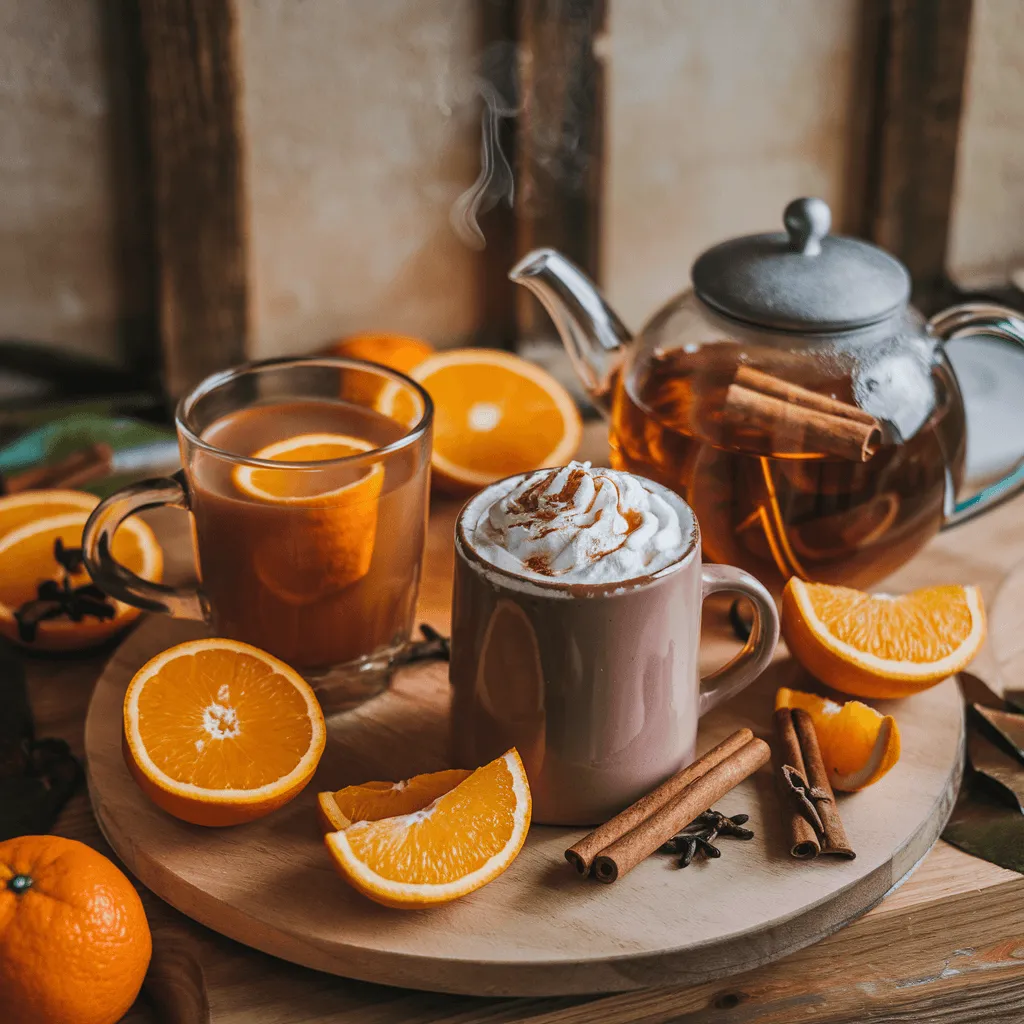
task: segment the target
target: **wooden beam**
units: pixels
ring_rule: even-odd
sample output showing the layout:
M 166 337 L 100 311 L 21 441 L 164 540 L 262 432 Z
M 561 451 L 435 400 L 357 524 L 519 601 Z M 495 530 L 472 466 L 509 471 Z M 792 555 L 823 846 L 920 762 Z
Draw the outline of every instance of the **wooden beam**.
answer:
M 876 163 L 870 186 L 869 217 L 872 239 L 905 262 L 913 276 L 915 301 L 928 311 L 946 290 L 945 264 L 973 0 L 886 0 L 880 22 L 879 70 L 881 78 L 876 107 Z
M 595 43 L 604 35 L 607 13 L 606 0 L 519 0 L 519 73 L 520 99 L 516 141 L 517 169 L 517 247 L 519 256 L 540 245 L 557 248 L 592 276 L 598 277 L 603 160 L 604 85 L 603 66 L 595 51 Z M 516 302 L 521 337 L 551 333 L 550 321 L 534 298 L 521 289 Z
M 245 199 L 235 0 L 139 0 L 141 45 L 145 60 L 146 103 L 152 173 L 154 221 L 157 253 L 159 317 L 164 388 L 172 398 L 184 393 L 207 374 L 245 359 L 249 328 Z

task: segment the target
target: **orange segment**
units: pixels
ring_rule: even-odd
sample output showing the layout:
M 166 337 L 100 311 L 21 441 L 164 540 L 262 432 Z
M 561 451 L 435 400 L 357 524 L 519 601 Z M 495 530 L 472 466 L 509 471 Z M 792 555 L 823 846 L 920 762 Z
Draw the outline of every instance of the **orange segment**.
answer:
M 38 583 L 47 580 L 63 581 L 65 573 L 54 557 L 55 542 L 59 539 L 66 548 L 81 548 L 82 533 L 90 512 L 81 509 L 28 522 L 0 536 L 0 635 L 21 644 L 14 613 L 21 605 L 36 598 Z M 25 646 L 48 651 L 78 650 L 103 643 L 140 615 L 139 609 L 114 601 L 115 617 L 103 620 L 87 616 L 77 623 L 65 617 L 39 622 L 34 640 Z M 112 556 L 132 571 L 148 580 L 160 581 L 163 569 L 163 553 L 151 529 L 141 519 L 129 518 L 114 535 Z M 90 581 L 85 569 L 69 577 L 72 587 L 87 585 Z
M 337 356 L 367 360 L 407 374 L 436 351 L 429 342 L 415 337 L 384 332 L 366 332 L 349 336 L 329 346 L 327 351 Z
M 59 489 L 43 489 L 0 497 L 0 537 L 14 529 L 36 520 L 78 511 L 91 512 L 99 502 L 99 497 L 82 491 Z
M 359 822 L 325 837 L 326 846 L 343 878 L 369 898 L 395 908 L 416 908 L 448 902 L 476 890 L 505 871 L 519 853 L 529 828 L 532 804 L 526 774 L 517 752 L 513 750 L 472 773 L 466 780 L 422 810 L 377 821 Z
M 326 832 L 342 829 L 357 821 L 373 821 L 422 810 L 438 797 L 448 792 L 471 775 L 469 770 L 449 769 L 437 772 L 422 774 L 400 782 L 372 782 L 346 787 L 334 792 L 322 792 L 318 794 L 318 807 L 322 824 Z
M 124 753 L 129 768 L 143 792 L 162 809 L 186 821 L 207 826 L 233 825 L 261 817 L 292 799 L 308 784 L 323 751 L 326 733 L 323 716 L 312 689 L 293 669 L 260 649 L 224 638 L 181 643 L 150 660 L 132 679 L 124 700 Z
M 834 790 L 855 791 L 877 782 L 897 763 L 901 752 L 901 736 L 895 720 L 856 700 L 840 704 L 818 695 L 783 687 L 777 691 L 775 708 L 801 708 L 809 713 L 814 723 L 825 766 Z
M 509 353 L 484 349 L 457 349 L 438 353 L 415 368 L 411 375 L 425 387 L 435 404 L 433 467 L 437 481 L 452 490 L 476 489 L 513 474 L 566 463 L 573 457 L 580 443 L 582 424 L 573 399 L 555 379 L 537 366 Z
M 311 463 L 310 469 L 281 469 L 238 466 L 233 472 L 236 486 L 246 497 L 303 515 L 302 530 L 288 530 L 289 544 L 269 544 L 255 553 L 255 564 L 262 580 L 276 595 L 296 604 L 307 604 L 358 581 L 369 571 L 375 544 L 379 501 L 384 479 L 383 463 L 351 463 L 333 461 L 372 451 L 374 446 L 363 439 L 339 434 L 303 434 L 259 449 L 252 457 L 273 462 Z
M 964 668 L 978 652 L 985 638 L 986 626 L 981 594 L 977 587 L 952 585 L 927 588 L 902 596 L 870 595 L 849 588 L 802 581 L 793 577 L 783 592 L 781 619 L 782 632 L 793 656 L 818 678 L 839 691 L 869 698 L 896 698 L 919 692 Z

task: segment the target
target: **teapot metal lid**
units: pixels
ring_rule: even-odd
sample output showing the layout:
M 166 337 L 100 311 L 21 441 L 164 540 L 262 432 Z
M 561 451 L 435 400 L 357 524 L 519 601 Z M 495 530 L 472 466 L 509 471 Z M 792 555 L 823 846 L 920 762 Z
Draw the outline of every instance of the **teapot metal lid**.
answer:
M 696 294 L 711 307 L 729 317 L 760 326 L 789 331 L 832 331 L 858 328 L 883 320 L 907 304 L 911 286 L 908 270 L 897 259 L 870 243 L 848 237 L 828 235 L 832 215 L 825 201 L 813 197 L 792 200 L 783 213 L 786 233 L 759 234 L 728 240 L 704 252 L 693 265 L 692 278 Z

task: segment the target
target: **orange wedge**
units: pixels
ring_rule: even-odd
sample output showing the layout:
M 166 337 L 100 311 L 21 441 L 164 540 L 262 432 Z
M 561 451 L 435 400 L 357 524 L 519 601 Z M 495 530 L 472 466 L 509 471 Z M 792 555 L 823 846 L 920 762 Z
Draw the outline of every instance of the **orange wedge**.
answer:
M 922 589 L 903 596 L 869 595 L 850 588 L 805 582 L 794 577 L 789 580 L 782 595 L 781 630 L 793 656 L 816 677 L 839 691 L 863 697 L 882 699 L 912 695 L 963 669 L 979 651 L 987 631 L 981 594 L 977 587 L 952 585 Z
M 342 877 L 361 893 L 378 902 L 395 908 L 412 909 L 449 902 L 476 890 L 505 871 L 518 854 L 527 835 L 531 817 L 531 796 L 523 764 L 514 748 L 471 774 L 468 778 L 421 810 L 380 820 L 359 822 L 325 836 L 326 845 Z
M 111 602 L 116 613 L 108 620 L 86 615 L 77 623 L 66 616 L 39 622 L 32 641 L 22 640 L 14 612 L 24 604 L 36 599 L 38 585 L 45 580 L 64 581 L 65 573 L 53 554 L 58 539 L 65 548 L 81 548 L 83 530 L 90 513 L 82 509 L 26 522 L 0 536 L 0 635 L 34 649 L 49 651 L 70 651 L 84 649 L 101 644 L 123 629 L 141 614 L 139 609 L 120 602 Z M 141 519 L 129 517 L 115 534 L 112 546 L 113 558 L 147 580 L 160 581 L 163 569 L 163 553 L 151 529 Z M 68 576 L 71 587 L 89 585 L 89 576 L 84 569 Z
M 777 691 L 775 708 L 800 708 L 808 712 L 813 720 L 823 759 L 833 789 L 841 791 L 857 791 L 878 781 L 897 763 L 901 752 L 901 736 L 895 720 L 856 700 L 840 704 L 819 695 L 782 687 Z
M 437 798 L 448 792 L 471 775 L 470 771 L 457 768 L 419 775 L 407 780 L 396 782 L 370 782 L 351 786 L 332 792 L 318 793 L 318 809 L 324 832 L 342 829 L 357 821 L 373 821 L 422 810 Z
M 259 818 L 288 802 L 304 788 L 312 776 L 324 748 L 326 732 L 322 712 L 311 687 L 291 667 L 256 647 L 224 639 L 205 639 L 179 644 L 148 661 L 133 677 L 124 700 L 124 753 L 128 768 L 143 792 L 164 811 L 191 823 L 209 826 L 233 825 Z
M 374 450 L 374 444 L 359 438 L 338 434 L 304 434 L 259 449 L 252 457 L 273 462 L 310 463 L 310 468 L 273 469 L 238 465 L 233 472 L 235 485 L 246 497 L 277 508 L 281 542 L 266 545 L 255 552 L 254 563 L 263 583 L 278 596 L 294 604 L 308 604 L 356 582 L 368 573 L 375 547 L 379 499 L 384 481 L 384 466 L 381 462 L 352 464 L 334 461 Z M 297 511 L 302 515 L 301 524 L 294 518 Z
M 576 452 L 581 439 L 582 423 L 572 397 L 553 377 L 532 363 L 506 352 L 476 348 L 450 350 L 438 353 L 417 366 L 411 374 L 426 389 L 435 403 L 433 467 L 435 479 L 441 487 L 455 491 L 473 490 L 510 475 L 568 462 Z
M 91 512 L 99 502 L 99 498 L 94 495 L 81 491 L 62 489 L 43 489 L 26 491 L 21 493 L 0 497 L 0 537 L 14 529 L 37 520 L 77 511 Z
M 327 351 L 333 355 L 349 358 L 356 358 L 374 362 L 407 374 L 435 352 L 434 347 L 428 342 L 415 337 L 383 332 L 366 332 L 349 336 L 329 346 Z

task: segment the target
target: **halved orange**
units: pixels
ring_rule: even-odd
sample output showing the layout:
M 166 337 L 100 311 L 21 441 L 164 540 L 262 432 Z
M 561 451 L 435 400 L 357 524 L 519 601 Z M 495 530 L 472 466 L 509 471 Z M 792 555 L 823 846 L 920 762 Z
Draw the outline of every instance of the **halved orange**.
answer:
M 258 459 L 311 464 L 309 469 L 275 469 L 238 465 L 232 473 L 239 492 L 268 506 L 267 514 L 280 518 L 280 542 L 266 545 L 254 552 L 254 563 L 263 583 L 281 598 L 296 604 L 308 604 L 361 579 L 369 571 L 375 546 L 379 500 L 385 475 L 382 462 L 353 464 L 333 461 L 373 450 L 373 443 L 344 434 L 303 434 L 263 447 L 251 456 Z
M 77 511 L 91 512 L 101 500 L 97 496 L 81 491 L 65 489 L 40 489 L 0 497 L 0 537 L 14 529 L 31 522 L 42 519 Z
M 326 845 L 342 877 L 360 892 L 379 903 L 396 908 L 413 909 L 449 902 L 483 886 L 505 871 L 519 853 L 528 832 L 532 806 L 528 782 L 520 757 L 514 749 L 472 773 L 467 779 L 420 811 L 374 821 L 362 821 L 325 836 Z
M 66 574 L 54 555 L 56 541 L 60 540 L 65 548 L 81 548 L 83 530 L 90 513 L 84 509 L 25 522 L 0 536 L 0 635 L 34 649 L 50 651 L 67 651 L 84 649 L 103 643 L 141 615 L 138 608 L 114 600 L 115 615 L 108 620 L 87 616 L 76 622 L 65 616 L 39 622 L 32 641 L 21 640 L 15 613 L 21 606 L 36 599 L 38 584 L 48 580 L 62 582 Z M 152 581 L 160 581 L 163 570 L 163 553 L 151 529 L 139 518 L 126 519 L 115 535 L 112 546 L 113 557 L 137 575 Z M 88 584 L 90 580 L 85 568 L 69 576 L 70 586 L 77 587 Z
M 782 687 L 776 693 L 775 708 L 800 708 L 808 712 L 813 720 L 823 759 L 833 790 L 856 791 L 877 782 L 897 763 L 901 752 L 901 737 L 895 718 L 881 713 L 856 699 L 840 704 L 816 694 Z
M 329 346 L 327 351 L 334 355 L 371 361 L 407 374 L 434 353 L 435 349 L 429 342 L 415 337 L 385 332 L 366 332 L 351 335 Z
M 846 587 L 806 582 L 793 576 L 784 589 L 781 610 L 781 630 L 793 656 L 816 677 L 841 692 L 869 698 L 895 698 L 918 693 L 964 668 L 977 655 L 987 631 L 981 594 L 977 587 L 954 585 L 925 588 L 903 596 L 871 595 Z
M 339 790 L 318 793 L 318 812 L 325 832 L 346 828 L 355 821 L 374 821 L 424 809 L 438 797 L 448 792 L 471 775 L 472 771 L 460 769 L 449 769 L 415 776 L 407 780 L 396 782 L 373 781 L 347 787 Z
M 291 800 L 306 786 L 316 768 L 325 745 L 325 722 L 313 690 L 294 669 L 262 650 L 240 642 L 217 638 L 184 642 L 154 657 L 135 674 L 124 697 L 124 753 L 127 766 L 143 792 L 164 811 L 191 823 L 209 826 L 232 825 L 260 818 Z
M 581 419 L 572 397 L 556 380 L 538 366 L 507 352 L 478 348 L 443 350 L 420 364 L 410 374 L 429 392 L 435 404 L 433 466 L 436 483 L 453 491 L 473 490 L 510 475 L 569 462 L 578 449 L 582 431 Z

